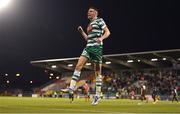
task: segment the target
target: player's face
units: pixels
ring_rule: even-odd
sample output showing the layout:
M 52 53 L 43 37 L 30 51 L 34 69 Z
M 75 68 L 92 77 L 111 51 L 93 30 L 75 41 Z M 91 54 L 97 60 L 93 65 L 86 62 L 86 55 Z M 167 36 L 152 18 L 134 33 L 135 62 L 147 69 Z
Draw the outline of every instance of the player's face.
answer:
M 96 17 L 97 15 L 97 11 L 93 9 L 90 8 L 88 11 L 87 16 L 89 20 L 90 18 L 90 20 Z

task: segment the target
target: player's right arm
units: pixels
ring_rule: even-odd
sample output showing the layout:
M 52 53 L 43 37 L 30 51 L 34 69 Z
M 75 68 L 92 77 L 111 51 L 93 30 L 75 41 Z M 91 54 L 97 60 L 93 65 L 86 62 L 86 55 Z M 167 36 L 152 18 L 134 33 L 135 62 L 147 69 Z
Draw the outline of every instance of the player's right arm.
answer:
M 87 39 L 87 34 L 86 34 L 81 26 L 80 27 L 79 25 L 78 30 L 81 34 L 86 41 Z

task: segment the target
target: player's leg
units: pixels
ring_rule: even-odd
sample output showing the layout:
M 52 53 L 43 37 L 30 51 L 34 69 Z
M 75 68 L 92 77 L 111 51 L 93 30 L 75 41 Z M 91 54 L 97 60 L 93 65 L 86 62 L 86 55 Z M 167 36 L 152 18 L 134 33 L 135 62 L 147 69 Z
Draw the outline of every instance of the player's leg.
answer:
M 93 105 L 97 105 L 99 100 L 100 100 L 101 91 L 102 83 L 102 77 L 101 72 L 102 64 L 98 64 L 100 63 L 96 64 L 98 63 L 94 63 L 94 67 L 96 79 L 96 91 L 93 102 L 92 103 Z
M 96 79 L 96 95 L 99 96 L 101 95 L 101 91 L 102 81 L 101 68 L 102 64 L 96 64 L 95 62 L 94 67 Z
M 149 101 L 149 97 L 147 96 L 145 96 L 146 103 L 150 102 Z
M 176 95 L 174 95 L 173 100 L 174 102 L 176 100 L 178 103 L 178 99 Z
M 78 81 L 80 77 L 81 71 L 83 67 L 87 61 L 89 59 L 85 58 L 87 57 L 81 56 L 80 57 L 74 71 L 70 84 L 70 87 L 68 87 L 72 90 L 74 90 L 77 82 Z
M 88 91 L 87 99 L 88 103 L 90 100 L 90 95 Z
M 74 98 L 74 94 L 69 93 L 70 104 L 71 103 L 73 103 Z
M 73 93 L 71 99 L 72 97 L 72 104 L 74 100 L 74 95 Z
M 143 95 L 141 95 L 140 99 L 143 103 L 144 96 L 143 98 Z
M 79 79 L 81 74 L 81 70 L 86 62 L 87 62 L 88 59 L 84 56 L 80 56 L 80 57 L 74 71 L 72 78 L 70 82 L 70 84 L 69 88 L 63 89 L 60 90 L 64 92 L 68 92 L 72 94 L 73 94 L 74 89 L 75 91 L 76 84 Z
M 85 103 L 87 100 L 86 92 L 84 90 L 84 93 Z
M 153 97 L 154 103 L 156 101 L 155 94 L 152 94 L 152 99 Z
M 178 103 L 178 99 L 176 94 L 175 99 Z
M 96 79 L 96 94 L 92 103 L 94 105 L 98 104 L 98 102 L 100 98 L 101 91 L 102 81 L 101 71 L 102 63 L 102 51 L 103 47 L 101 46 L 94 46 L 96 47 L 91 47 L 86 50 L 89 50 L 89 57 L 92 62 L 94 62 L 93 66 L 94 66 L 95 75 Z
M 174 100 L 174 96 L 173 94 L 172 101 L 173 103 Z

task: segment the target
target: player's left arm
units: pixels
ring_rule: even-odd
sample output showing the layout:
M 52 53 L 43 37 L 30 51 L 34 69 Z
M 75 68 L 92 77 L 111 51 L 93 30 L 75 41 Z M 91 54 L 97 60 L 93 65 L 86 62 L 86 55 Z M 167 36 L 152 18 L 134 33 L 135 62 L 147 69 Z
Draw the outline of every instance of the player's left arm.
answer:
M 99 38 L 98 39 L 99 44 L 101 42 L 105 39 L 108 38 L 111 33 L 110 32 L 107 26 L 105 27 L 104 27 L 103 31 L 104 29 L 104 34 Z

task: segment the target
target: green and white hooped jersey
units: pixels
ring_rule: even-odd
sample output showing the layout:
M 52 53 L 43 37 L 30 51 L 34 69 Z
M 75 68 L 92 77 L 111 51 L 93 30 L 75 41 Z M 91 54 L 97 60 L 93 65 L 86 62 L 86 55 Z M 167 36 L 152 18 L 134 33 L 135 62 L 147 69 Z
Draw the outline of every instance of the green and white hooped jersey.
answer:
M 106 25 L 103 19 L 102 18 L 98 18 L 94 20 L 90 22 L 90 23 L 87 29 L 88 36 L 87 45 L 86 44 L 87 47 L 92 46 L 96 46 L 103 45 L 103 43 L 99 44 L 98 42 L 97 44 L 97 38 L 101 37 L 103 35 L 104 31 L 103 29 L 107 26 Z

